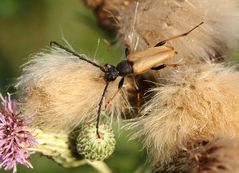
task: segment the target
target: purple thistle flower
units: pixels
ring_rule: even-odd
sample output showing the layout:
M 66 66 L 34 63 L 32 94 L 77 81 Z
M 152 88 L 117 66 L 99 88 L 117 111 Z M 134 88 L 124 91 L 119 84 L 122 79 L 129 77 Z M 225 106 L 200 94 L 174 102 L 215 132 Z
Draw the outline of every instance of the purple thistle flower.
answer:
M 16 101 L 15 100 L 11 100 L 10 94 L 7 95 L 9 96 L 3 97 L 0 93 L 0 105 L 2 105 L 0 108 L 0 167 L 2 167 L 6 170 L 8 170 L 13 169 L 13 173 L 17 172 L 17 167 L 16 167 L 18 163 L 27 166 L 28 168 L 32 168 L 32 166 L 28 160 L 28 159 L 30 155 L 30 151 L 27 149 L 33 146 L 37 143 L 34 137 L 31 133 L 31 132 L 27 126 L 28 122 L 24 117 L 20 116 L 19 117 L 20 112 L 17 107 Z

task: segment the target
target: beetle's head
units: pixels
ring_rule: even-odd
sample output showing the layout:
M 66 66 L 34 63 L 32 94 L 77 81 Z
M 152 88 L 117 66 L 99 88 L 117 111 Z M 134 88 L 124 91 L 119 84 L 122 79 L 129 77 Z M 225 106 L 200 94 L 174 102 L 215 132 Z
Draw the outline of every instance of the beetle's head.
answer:
M 105 80 L 108 81 L 112 81 L 116 80 L 116 79 L 119 75 L 119 71 L 117 70 L 115 66 L 107 64 L 105 66 Z

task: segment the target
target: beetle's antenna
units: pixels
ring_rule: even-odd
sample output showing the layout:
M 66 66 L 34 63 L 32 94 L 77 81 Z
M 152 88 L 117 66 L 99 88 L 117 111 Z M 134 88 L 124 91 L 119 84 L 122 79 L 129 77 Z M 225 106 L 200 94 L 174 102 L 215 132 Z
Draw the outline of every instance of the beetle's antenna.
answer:
M 160 43 L 158 43 L 153 47 L 158 47 L 163 45 L 167 42 L 178 38 L 181 37 L 186 36 L 197 28 L 205 22 L 202 22 L 200 23 L 187 32 L 179 35 L 175 36 L 172 37 L 159 42 Z
M 99 130 L 99 126 L 100 118 L 101 110 L 103 102 L 103 99 L 106 93 L 107 89 L 109 85 L 109 83 L 107 80 L 106 83 L 103 93 L 101 97 L 101 99 L 99 103 L 99 106 L 97 114 L 97 118 L 96 129 L 96 133 L 98 137 L 99 139 L 100 137 Z
M 91 64 L 96 67 L 101 69 L 101 71 L 105 72 L 105 71 L 104 67 L 101 66 L 96 63 L 85 58 L 77 53 L 66 47 L 54 41 L 51 41 L 50 44 L 50 46 L 53 46 L 54 45 L 62 49 L 63 49 L 68 52 L 75 56 L 76 56 L 81 60 L 85 61 Z

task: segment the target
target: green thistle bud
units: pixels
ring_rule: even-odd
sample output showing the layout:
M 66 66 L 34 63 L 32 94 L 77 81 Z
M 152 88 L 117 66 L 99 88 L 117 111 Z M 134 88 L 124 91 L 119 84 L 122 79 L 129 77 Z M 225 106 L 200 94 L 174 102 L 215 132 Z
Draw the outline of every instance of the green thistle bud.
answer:
M 109 157 L 113 152 L 115 148 L 116 140 L 115 142 L 114 134 L 112 128 L 105 124 L 101 124 L 99 127 L 99 131 L 100 139 L 97 135 L 96 132 L 96 128 L 95 124 L 89 124 L 91 125 L 86 125 L 82 127 L 81 126 L 80 132 L 77 138 L 77 150 L 80 155 L 86 159 L 92 160 L 96 160 L 101 161 Z

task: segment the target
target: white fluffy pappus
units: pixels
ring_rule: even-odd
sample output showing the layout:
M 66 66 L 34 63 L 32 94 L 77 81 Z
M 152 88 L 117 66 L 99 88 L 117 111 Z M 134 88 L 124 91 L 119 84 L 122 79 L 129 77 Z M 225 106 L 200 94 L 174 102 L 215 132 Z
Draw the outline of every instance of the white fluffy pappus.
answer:
M 220 64 L 197 64 L 199 65 L 185 66 L 181 66 L 178 72 L 175 72 L 169 80 L 167 84 L 156 87 L 152 89 L 153 94 L 154 94 L 141 111 L 142 117 L 137 119 L 129 127 L 134 130 L 133 137 L 144 141 L 144 145 L 149 151 L 152 157 L 152 164 L 158 164 L 162 167 L 171 161 L 172 158 L 191 141 L 205 140 L 209 140 L 217 134 L 227 135 L 230 137 L 239 137 L 239 72 L 235 70 L 235 67 L 231 67 Z
M 42 129 L 50 131 L 67 131 L 69 132 L 81 122 L 86 122 L 96 118 L 97 114 L 98 106 L 101 97 L 105 86 L 104 73 L 98 68 L 86 62 L 81 60 L 67 52 L 61 49 L 55 48 L 48 51 L 42 52 L 35 55 L 23 66 L 23 74 L 18 79 L 16 85 L 17 89 L 21 92 L 22 96 L 20 100 L 23 110 L 28 113 L 37 113 L 33 118 L 33 125 Z M 124 89 L 112 100 L 108 106 L 106 106 L 106 102 L 114 95 L 118 88 L 118 79 L 115 81 L 110 83 L 106 95 L 104 103 L 102 107 L 102 115 L 113 116 L 119 116 L 129 108 L 127 98 Z
M 146 1 L 142 0 L 131 4 L 128 8 L 122 11 L 119 11 L 120 30 L 119 31 L 123 43 L 130 46 L 132 51 L 144 50 L 149 46 L 145 43 L 148 42 L 150 47 L 152 47 L 161 41 L 186 32 L 193 28 L 201 22 L 205 23 L 202 25 L 187 36 L 170 41 L 165 44 L 173 46 L 178 53 L 172 61 L 174 62 L 187 63 L 197 63 L 203 61 L 216 61 L 219 59 L 231 50 L 238 46 L 239 32 L 239 1 L 235 0 L 174 0 L 148 0 Z
M 215 138 L 210 141 L 199 141 L 188 147 L 177 156 L 172 163 L 168 165 L 167 169 L 164 170 L 164 172 L 173 173 L 171 172 L 184 173 L 200 173 L 204 172 L 209 173 L 230 173 L 235 172 L 235 173 L 239 172 L 239 161 L 238 163 L 239 155 L 239 141 L 236 139 L 225 137 L 220 136 Z

